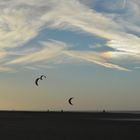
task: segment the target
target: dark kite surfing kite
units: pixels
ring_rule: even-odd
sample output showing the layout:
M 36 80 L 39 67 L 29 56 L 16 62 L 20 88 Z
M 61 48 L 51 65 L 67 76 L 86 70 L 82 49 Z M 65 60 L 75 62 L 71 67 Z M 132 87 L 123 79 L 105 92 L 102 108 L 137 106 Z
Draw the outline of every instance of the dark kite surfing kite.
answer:
M 35 80 L 36 87 L 37 86 L 39 86 L 39 80 L 43 80 L 43 76 L 45 78 L 47 77 L 45 75 L 41 75 L 40 77 Z
M 74 99 L 74 97 L 71 97 L 71 99 L 70 97 L 68 101 L 70 105 L 74 105 L 72 103 L 72 99 Z

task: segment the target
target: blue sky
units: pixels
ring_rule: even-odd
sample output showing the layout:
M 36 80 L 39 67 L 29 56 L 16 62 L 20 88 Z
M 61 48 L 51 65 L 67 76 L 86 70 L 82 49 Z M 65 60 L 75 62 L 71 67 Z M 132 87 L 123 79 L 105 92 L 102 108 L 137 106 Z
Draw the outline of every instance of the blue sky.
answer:
M 140 2 L 137 0 L 68 0 L 30 0 L 26 1 L 6 0 L 0 0 L 0 56 L 0 73 L 1 77 L 0 81 L 1 85 L 0 104 L 0 109 L 4 109 L 45 110 L 50 109 L 57 110 L 61 109 L 70 110 L 100 110 L 104 109 L 113 110 L 138 110 L 140 106 L 139 99 L 140 98 L 139 91 L 140 76 L 139 72 L 140 68 Z M 35 78 L 42 74 L 47 74 L 47 79 L 42 82 L 39 88 L 35 87 L 34 82 Z M 75 97 L 74 101 L 76 105 L 74 107 L 70 107 L 67 103 L 67 98 L 71 97 Z

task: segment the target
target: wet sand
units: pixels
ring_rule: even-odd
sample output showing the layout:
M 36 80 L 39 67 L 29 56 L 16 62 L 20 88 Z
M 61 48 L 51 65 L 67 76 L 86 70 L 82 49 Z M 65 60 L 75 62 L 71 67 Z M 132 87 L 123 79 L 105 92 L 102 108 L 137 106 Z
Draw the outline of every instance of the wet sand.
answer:
M 12 111 L 1 111 L 0 114 L 0 139 L 3 140 L 81 140 L 79 139 L 88 140 L 125 140 L 129 139 L 136 140 L 140 140 L 140 114 L 134 113 L 124 113 L 90 112 L 40 112 Z

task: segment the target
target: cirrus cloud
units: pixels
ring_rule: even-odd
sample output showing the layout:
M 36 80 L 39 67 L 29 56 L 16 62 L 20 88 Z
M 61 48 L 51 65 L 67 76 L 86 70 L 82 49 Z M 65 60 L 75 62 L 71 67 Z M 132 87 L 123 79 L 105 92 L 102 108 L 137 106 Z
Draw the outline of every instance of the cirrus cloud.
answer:
M 121 60 L 125 62 L 125 58 L 129 61 L 131 55 L 135 61 L 140 59 L 140 34 L 136 31 L 139 31 L 140 20 L 137 18 L 140 14 L 140 4 L 138 0 L 133 1 L 128 0 L 121 12 L 116 12 L 119 8 L 111 12 L 112 9 L 107 9 L 107 4 L 111 7 L 113 3 L 105 0 L 102 4 L 102 9 L 98 10 L 96 6 L 99 5 L 100 0 L 89 1 L 85 4 L 85 0 L 70 0 L 72 1 L 64 0 L 37 0 L 39 1 L 31 0 L 26 1 L 20 0 L 21 1 L 11 0 L 1 0 L 0 5 L 0 50 L 1 48 L 0 55 L 1 60 L 0 64 L 3 66 L 0 70 L 6 71 L 10 70 L 12 65 L 23 65 L 30 68 L 29 64 L 33 63 L 37 65 L 42 62 L 47 61 L 58 57 L 54 60 L 60 62 L 59 57 L 60 56 L 70 57 L 94 63 L 108 68 L 129 71 L 125 66 L 120 65 L 119 62 Z M 88 34 L 94 38 L 95 37 L 102 38 L 106 40 L 104 44 L 99 42 L 95 46 L 91 44 L 92 48 L 87 44 L 86 48 L 91 48 L 89 49 L 105 46 L 101 53 L 93 50 L 86 51 L 84 52 L 79 49 L 78 51 L 70 50 L 69 49 L 70 44 L 69 44 L 63 40 L 62 41 L 51 38 L 51 42 L 46 36 L 47 40 L 42 40 L 46 43 L 39 43 L 42 41 L 39 37 L 45 29 L 59 30 L 63 32 L 65 30 L 70 31 L 83 33 Z M 38 44 L 37 45 L 31 44 L 34 39 Z M 18 48 L 19 55 L 15 55 L 16 49 Z M 28 45 L 30 43 L 34 49 L 32 50 Z M 106 48 L 110 48 L 113 50 L 108 52 Z M 127 17 L 134 15 L 132 19 Z M 114 63 L 117 61 L 118 59 L 118 63 Z M 89 3 L 92 4 L 93 8 Z M 114 58 L 116 59 L 114 62 Z

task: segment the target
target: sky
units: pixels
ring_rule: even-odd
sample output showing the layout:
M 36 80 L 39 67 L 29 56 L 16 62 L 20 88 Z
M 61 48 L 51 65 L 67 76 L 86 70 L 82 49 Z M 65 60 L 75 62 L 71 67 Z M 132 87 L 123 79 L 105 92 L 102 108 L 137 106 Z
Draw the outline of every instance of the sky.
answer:
M 84 110 L 89 111 L 111 110 L 140 110 L 140 105 L 140 49 L 140 0 L 26 0 L 0 0 L 0 110 Z M 36 78 L 43 74 L 48 76 L 46 79 L 39 81 L 39 86 L 37 87 L 34 82 Z M 75 97 L 72 101 L 74 105 L 72 106 L 67 102 L 70 97 Z

